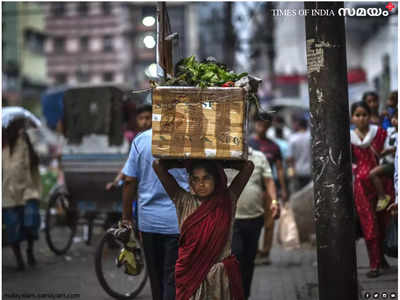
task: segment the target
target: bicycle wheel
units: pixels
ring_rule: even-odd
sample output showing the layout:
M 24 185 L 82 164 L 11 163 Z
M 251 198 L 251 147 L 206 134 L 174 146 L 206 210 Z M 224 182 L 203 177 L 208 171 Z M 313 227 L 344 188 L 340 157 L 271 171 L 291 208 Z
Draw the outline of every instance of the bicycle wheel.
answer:
M 45 235 L 49 247 L 55 254 L 60 255 L 64 254 L 67 252 L 71 245 L 76 232 L 77 222 L 77 211 L 74 204 L 65 193 L 55 193 L 50 199 L 46 213 L 45 228 Z
M 144 252 L 141 243 L 137 240 L 138 249 L 142 266 L 140 273 L 134 276 L 125 274 L 123 266 L 118 269 L 116 262 L 122 248 L 123 248 L 123 244 L 110 233 L 106 233 L 101 240 L 96 250 L 95 261 L 95 267 L 96 275 L 101 286 L 107 294 L 116 299 L 134 299 L 141 292 L 145 285 L 147 280 L 147 270 L 144 258 Z

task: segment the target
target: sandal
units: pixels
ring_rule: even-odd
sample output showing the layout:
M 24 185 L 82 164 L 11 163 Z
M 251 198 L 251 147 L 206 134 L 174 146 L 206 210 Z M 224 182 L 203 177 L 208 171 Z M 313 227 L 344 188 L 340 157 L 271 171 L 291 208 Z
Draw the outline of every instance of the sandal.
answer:
M 375 278 L 381 275 L 380 271 L 378 270 L 380 269 L 377 269 L 369 271 L 366 275 L 366 277 L 371 278 Z
M 377 205 L 376 211 L 378 212 L 383 210 L 387 207 L 390 202 L 391 198 L 389 195 L 385 195 L 384 197 L 379 199 Z

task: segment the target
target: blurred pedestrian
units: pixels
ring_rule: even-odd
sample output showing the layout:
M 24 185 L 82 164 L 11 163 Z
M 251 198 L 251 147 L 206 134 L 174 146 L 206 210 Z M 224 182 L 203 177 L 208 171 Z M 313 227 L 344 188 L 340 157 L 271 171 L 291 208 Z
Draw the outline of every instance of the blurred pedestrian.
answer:
M 287 140 L 292 132 L 292 131 L 287 125 L 286 127 L 285 121 L 282 116 L 276 115 L 273 119 L 272 125 L 267 131 L 267 137 L 271 139 L 271 140 L 275 140 L 277 137 L 277 133 L 276 129 L 280 128 L 281 133 L 280 135 L 282 139 Z
M 397 110 L 396 110 L 392 117 L 391 122 L 393 126 L 387 128 L 387 137 L 386 137 L 383 149 L 379 156 L 381 157 L 379 165 L 374 168 L 370 171 L 370 178 L 377 192 L 378 196 L 377 211 L 381 211 L 385 209 L 388 205 L 391 199 L 390 195 L 385 194 L 385 189 L 382 181 L 384 177 L 392 179 L 394 174 L 394 169 L 395 153 L 397 146 Z
M 152 106 L 148 104 L 145 104 L 137 106 L 135 103 L 129 102 L 124 106 L 124 111 L 126 123 L 126 127 L 124 131 L 124 135 L 130 144 L 136 135 L 141 132 L 151 128 L 152 118 Z
M 191 193 L 181 189 L 167 169 L 178 167 L 179 163 L 164 160 L 160 160 L 153 163 L 154 168 L 165 189 L 175 204 L 178 216 L 181 233 L 179 249 L 179 255 L 176 265 L 176 292 L 178 300 L 186 300 L 190 299 L 199 300 L 217 299 L 232 300 L 244 300 L 239 264 L 235 256 L 231 254 L 231 244 L 236 204 L 255 167 L 251 161 L 226 161 L 221 164 L 208 160 L 189 161 L 188 171 L 190 178 Z M 239 170 L 239 172 L 228 187 L 225 173 L 223 168 L 229 168 Z
M 391 213 L 389 214 L 396 215 L 398 214 L 398 148 L 396 148 L 395 161 L 394 166 L 395 164 L 394 178 L 395 196 L 395 202 L 388 206 L 387 211 Z
M 232 243 L 232 251 L 239 261 L 243 284 L 245 300 L 250 297 L 251 284 L 254 271 L 254 262 L 257 252 L 261 228 L 264 226 L 264 220 L 268 221 L 271 214 L 273 220 L 279 217 L 279 203 L 277 200 L 276 189 L 270 166 L 264 154 L 249 147 L 249 154 L 248 159 L 254 163 L 254 170 L 238 201 L 235 218 Z
M 308 121 L 303 117 L 295 116 L 293 119 L 294 133 L 290 136 L 289 141 L 289 146 L 291 155 L 288 159 L 288 167 L 294 171 L 292 175 L 295 183 L 294 186 L 294 191 L 299 191 L 310 182 L 312 177 L 311 172 L 311 135 L 308 129 Z
M 290 149 L 288 141 L 292 133 L 289 129 L 285 132 L 286 127 L 285 122 L 283 118 L 279 116 L 278 115 L 275 119 L 275 125 L 273 129 L 274 134 L 270 136 L 268 132 L 271 132 L 271 128 L 268 130 L 267 135 L 270 139 L 278 145 L 281 151 L 282 156 L 283 160 L 283 166 L 285 170 L 287 169 L 286 162 L 289 157 L 291 157 Z
M 364 102 L 355 102 L 351 108 L 351 119 L 356 128 L 350 132 L 352 148 L 353 161 L 356 165 L 354 169 L 355 176 L 354 185 L 354 199 L 361 226 L 366 243 L 370 262 L 370 270 L 367 274 L 367 277 L 376 277 L 381 275 L 380 268 L 386 268 L 388 265 L 383 255 L 382 246 L 385 231 L 384 224 L 385 217 L 384 212 L 376 213 L 376 204 L 377 192 L 374 187 L 369 176 L 370 171 L 377 166 L 379 154 L 382 151 L 386 137 L 386 131 L 376 125 L 370 124 L 371 111 L 368 105 Z
M 153 299 L 158 300 L 164 300 L 175 299 L 175 284 L 174 275 L 175 265 L 178 254 L 178 242 L 179 236 L 178 221 L 175 207 L 156 175 L 152 167 L 154 159 L 152 155 L 152 129 L 140 133 L 135 138 L 132 143 L 129 156 L 122 171 L 124 176 L 123 195 L 123 216 L 122 225 L 132 226 L 132 203 L 137 197 L 138 219 L 138 224 L 142 239 L 147 268 L 149 276 Z M 185 170 L 172 170 L 171 172 L 177 179 L 181 187 L 188 190 L 188 179 Z
M 25 270 L 25 263 L 21 251 L 21 242 L 26 240 L 28 244 L 26 252 L 28 264 L 32 266 L 36 265 L 36 259 L 34 253 L 34 241 L 38 239 L 40 225 L 39 202 L 41 195 L 41 185 L 39 171 L 39 157 L 35 152 L 28 136 L 25 130 L 25 119 L 15 119 L 7 128 L 3 128 L 2 137 L 2 189 L 3 207 L 2 211 L 3 229 L 3 242 L 11 246 L 17 262 L 18 270 Z
M 368 91 L 363 94 L 362 98 L 362 102 L 363 102 L 368 106 L 371 113 L 370 116 L 370 123 L 376 125 L 381 126 L 381 118 L 379 114 L 379 98 L 378 94 L 372 91 Z
M 398 99 L 398 95 L 397 91 L 394 91 L 390 93 L 388 98 L 386 102 L 385 109 L 381 114 L 382 126 L 385 130 L 392 126 L 391 120 L 395 113 L 396 115 L 397 113 Z
M 282 201 L 285 202 L 288 200 L 288 194 L 285 179 L 285 171 L 283 167 L 283 158 L 279 146 L 270 139 L 266 137 L 266 131 L 270 128 L 272 119 L 270 115 L 265 112 L 255 116 L 255 134 L 249 140 L 249 146 L 256 150 L 261 151 L 266 157 L 271 167 L 272 168 L 276 167 L 277 173 L 277 184 Z M 272 246 L 274 229 L 274 220 L 271 214 L 269 214 L 268 218 L 265 219 L 263 239 L 263 246 L 258 255 L 258 261 L 268 264 L 270 263 L 269 255 Z

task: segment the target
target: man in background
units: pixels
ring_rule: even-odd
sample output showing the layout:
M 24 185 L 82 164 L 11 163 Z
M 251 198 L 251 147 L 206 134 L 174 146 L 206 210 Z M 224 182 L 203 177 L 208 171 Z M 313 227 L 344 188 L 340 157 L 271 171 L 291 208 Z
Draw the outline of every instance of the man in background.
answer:
M 249 154 L 248 159 L 254 163 L 254 170 L 250 178 L 237 203 L 232 244 L 232 251 L 239 260 L 242 277 L 245 300 L 250 297 L 251 284 L 254 271 L 254 262 L 257 252 L 261 228 L 263 228 L 265 212 L 267 211 L 271 214 L 273 219 L 279 217 L 279 203 L 277 200 L 276 189 L 270 166 L 264 154 L 249 147 Z
M 293 118 L 293 124 L 295 132 L 290 136 L 289 141 L 289 146 L 291 155 L 288 159 L 288 166 L 294 170 L 293 178 L 294 182 L 294 192 L 301 190 L 305 186 L 310 182 L 312 178 L 311 169 L 311 135 L 308 129 L 308 121 L 303 117 L 298 116 Z
M 288 196 L 283 165 L 282 155 L 279 146 L 266 136 L 266 133 L 270 127 L 272 122 L 272 119 L 270 115 L 266 113 L 262 113 L 255 116 L 255 134 L 249 139 L 249 146 L 263 153 L 266 157 L 271 167 L 272 168 L 276 168 L 277 178 L 276 182 L 279 189 L 281 199 L 285 202 L 288 200 Z M 270 264 L 269 256 L 273 241 L 274 225 L 274 219 L 270 210 L 266 210 L 265 212 L 263 242 L 263 246 L 259 253 L 259 257 L 258 261 L 265 264 Z

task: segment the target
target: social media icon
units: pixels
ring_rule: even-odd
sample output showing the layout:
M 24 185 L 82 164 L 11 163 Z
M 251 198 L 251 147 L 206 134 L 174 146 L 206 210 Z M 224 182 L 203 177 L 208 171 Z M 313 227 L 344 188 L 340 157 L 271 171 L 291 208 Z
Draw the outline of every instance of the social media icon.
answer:
M 389 293 L 383 292 L 381 295 L 382 299 L 387 299 L 389 295 L 387 294 Z
M 379 297 L 379 293 L 375 292 L 373 295 L 373 299 L 378 299 Z
M 396 293 L 392 292 L 390 295 L 391 300 L 392 299 L 396 299 L 397 296 Z
M 364 297 L 366 299 L 370 299 L 371 298 L 371 294 L 369 292 L 365 292 Z

